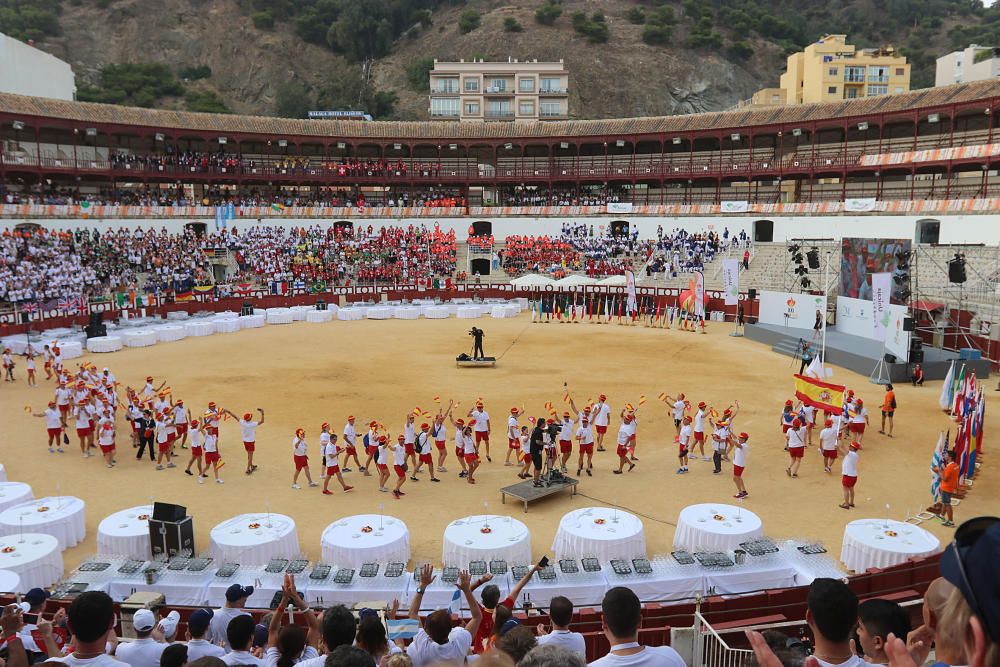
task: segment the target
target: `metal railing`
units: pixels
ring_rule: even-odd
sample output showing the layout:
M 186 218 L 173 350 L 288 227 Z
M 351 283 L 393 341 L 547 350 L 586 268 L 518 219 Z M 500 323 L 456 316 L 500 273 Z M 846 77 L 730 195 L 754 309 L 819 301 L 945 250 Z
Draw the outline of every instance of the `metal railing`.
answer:
M 749 664 L 753 654 L 753 650 L 732 648 L 712 626 L 698 610 L 694 617 L 693 653 L 691 667 L 744 667 Z

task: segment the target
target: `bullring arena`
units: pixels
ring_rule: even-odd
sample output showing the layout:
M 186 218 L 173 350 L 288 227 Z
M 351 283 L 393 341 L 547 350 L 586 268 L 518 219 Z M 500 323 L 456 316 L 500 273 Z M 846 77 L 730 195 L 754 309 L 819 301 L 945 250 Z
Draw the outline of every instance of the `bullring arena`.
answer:
M 471 559 L 529 565 L 542 557 L 602 560 L 603 573 L 586 579 L 556 567 L 556 583 L 536 581 L 526 589 L 540 605 L 560 591 L 581 607 L 597 607 L 613 582 L 634 586 L 663 612 L 645 628 L 712 623 L 802 621 L 805 588 L 815 576 L 849 577 L 860 594 L 919 600 L 955 530 L 942 524 L 929 470 L 940 434 L 972 429 L 955 520 L 1000 513 L 991 456 L 1000 266 L 995 128 L 1000 122 L 1000 83 L 984 82 L 844 104 L 626 121 L 569 121 L 508 128 L 451 124 L 319 122 L 163 112 L 0 95 L 6 267 L 51 248 L 50 266 L 73 253 L 85 266 L 124 268 L 129 277 L 113 289 L 104 273 L 82 288 L 71 280 L 57 290 L 11 280 L 0 327 L 16 381 L 0 387 L 4 475 L 31 487 L 18 511 L 0 503 L 1 565 L 21 587 L 50 587 L 69 600 L 68 584 L 83 581 L 121 601 L 136 591 L 164 592 L 167 607 L 219 606 L 224 583 L 239 582 L 269 591 L 249 606 L 266 607 L 276 587 L 264 570 L 271 555 L 356 572 L 350 586 L 323 580 L 310 603 L 411 600 L 413 578 L 368 586 L 359 574 L 363 561 L 467 568 Z M 135 459 L 123 406 L 112 420 L 117 450 L 113 468 L 100 455 L 84 459 L 72 424 L 62 454 L 47 451 L 44 410 L 56 387 L 43 371 L 45 345 L 65 347 L 64 369 L 111 368 L 124 407 L 127 386 L 141 391 L 148 375 L 202 420 L 210 402 L 235 414 L 219 422 L 222 485 L 183 474 L 190 450 L 176 448 L 176 469 Z M 417 429 L 453 399 L 463 420 L 480 399 L 491 416 L 491 462 L 482 447 L 474 485 L 459 477 L 450 421 L 441 482 L 406 479 L 399 498 L 353 468 L 326 496 L 300 478 L 293 489 L 292 438 L 303 428 L 312 478 L 321 484 L 320 424 L 341 437 L 348 415 L 356 416 L 359 441 L 370 420 L 393 442 L 413 412 Z M 519 483 L 516 466 L 505 466 L 507 416 L 518 407 L 520 425 L 595 403 L 603 393 L 611 409 L 604 451 L 594 453 L 592 475 L 578 474 L 575 440 L 566 473 L 578 486 L 523 505 L 500 489 Z M 846 432 L 831 472 L 824 472 L 817 427 L 796 478 L 791 476 L 780 416 L 786 399 L 798 404 L 799 338 L 828 353 L 821 381 L 862 398 L 871 420 L 860 446 L 854 507 L 843 508 L 841 464 L 857 434 Z M 174 574 L 147 551 L 115 553 L 99 545 L 105 517 L 156 502 L 182 504 L 193 519 L 194 554 L 214 558 L 204 574 Z M 692 416 L 704 400 L 717 420 L 738 407 L 731 436 L 746 432 L 745 498 L 734 498 L 733 461 L 692 460 L 680 475 L 671 402 L 683 392 Z M 351 550 L 404 523 L 407 547 L 375 560 L 350 560 Z M 896 279 L 882 334 L 872 332 L 872 277 L 888 273 Z M 623 410 L 637 416 L 635 463 L 620 474 L 615 444 Z M 470 348 L 472 325 L 482 328 L 494 367 L 462 368 L 454 358 Z M 266 414 L 256 433 L 255 472 L 246 475 L 239 416 Z M 879 433 L 886 380 L 893 381 L 897 409 L 891 438 Z M 682 564 L 671 552 L 723 552 L 730 566 Z M 86 508 L 59 525 L 31 529 L 39 512 L 63 512 L 81 500 Z M 42 547 L 48 530 L 61 542 L 35 567 L 23 567 L 16 556 Z M 656 571 L 616 576 L 611 560 L 650 559 Z M 324 531 L 362 513 L 367 519 L 321 548 Z M 755 561 L 745 544 L 766 536 L 782 551 Z M 272 523 L 293 519 L 297 536 L 269 542 Z M 815 249 L 818 258 L 803 284 L 795 256 Z M 36 352 L 38 387 L 26 384 L 27 346 Z M 286 140 L 299 162 L 271 153 L 270 139 Z M 967 280 L 951 282 L 947 267 L 959 253 Z M 141 560 L 141 573 L 111 573 L 129 558 Z M 233 579 L 216 576 L 220 565 L 242 561 Z M 819 544 L 827 551 L 810 562 L 798 548 Z M 113 563 L 104 579 L 85 571 L 102 560 Z M 922 387 L 909 382 L 920 359 L 926 371 Z M 944 377 L 972 406 L 958 409 Z M 701 503 L 709 508 L 684 522 L 681 511 Z M 747 528 L 744 542 L 712 537 Z M 162 249 L 136 251 L 143 233 Z M 866 520 L 861 538 L 848 535 L 857 520 Z M 604 640 L 596 626 L 590 659 Z M 689 664 L 707 664 L 693 647 Z M 517 581 L 503 570 L 502 591 Z M 563 523 L 567 513 L 598 507 Z M 823 321 L 814 333 L 813 306 Z

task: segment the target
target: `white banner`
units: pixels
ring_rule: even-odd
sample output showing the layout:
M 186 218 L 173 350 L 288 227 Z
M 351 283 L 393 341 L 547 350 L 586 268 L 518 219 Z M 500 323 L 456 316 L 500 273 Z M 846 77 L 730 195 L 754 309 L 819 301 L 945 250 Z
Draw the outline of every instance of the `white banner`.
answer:
M 911 333 L 903 330 L 903 322 L 907 315 L 907 311 L 904 306 L 890 305 L 889 310 L 889 323 L 886 331 L 885 344 L 886 351 L 896 356 L 898 362 L 903 363 L 908 362 L 909 349 Z
M 811 330 L 815 322 L 816 312 L 825 313 L 826 309 L 826 297 L 822 295 L 814 295 L 797 293 L 764 291 L 760 292 L 759 303 L 759 323 L 805 330 Z
M 874 198 L 846 198 L 844 202 L 844 210 L 850 212 L 868 212 L 876 210 L 877 200 Z
M 889 321 L 889 310 L 892 282 L 892 273 L 870 273 L 872 290 L 872 337 L 876 340 L 885 341 L 886 331 Z
M 705 287 L 703 272 L 699 271 L 695 273 L 695 315 L 701 320 L 705 320 Z
M 725 305 L 738 305 L 739 273 L 740 261 L 736 259 L 726 259 L 722 261 L 722 282 L 725 300 Z
M 837 306 L 836 330 L 841 333 L 862 337 L 867 339 L 876 340 L 874 333 L 872 307 L 872 301 L 845 297 L 837 297 Z M 888 310 L 892 319 L 897 312 L 900 319 L 905 316 L 906 308 L 900 305 L 888 304 Z
M 607 202 L 607 212 L 613 214 L 627 214 L 633 212 L 633 204 L 630 202 Z
M 749 211 L 749 201 L 741 201 L 730 200 L 720 202 L 720 212 L 725 213 L 745 213 Z

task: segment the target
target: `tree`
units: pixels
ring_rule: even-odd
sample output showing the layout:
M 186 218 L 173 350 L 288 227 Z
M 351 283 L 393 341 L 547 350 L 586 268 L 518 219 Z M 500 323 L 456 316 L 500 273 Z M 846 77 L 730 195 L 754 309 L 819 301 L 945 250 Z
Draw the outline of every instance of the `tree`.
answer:
M 410 62 L 406 69 L 407 80 L 411 89 L 418 92 L 425 92 L 429 90 L 429 75 L 434 66 L 434 59 L 429 56 L 424 56 L 416 59 Z
M 643 42 L 650 45 L 659 46 L 665 46 L 669 44 L 672 36 L 672 27 L 658 24 L 649 23 L 643 28 L 642 38 Z
M 481 15 L 476 9 L 470 8 L 463 12 L 459 21 L 459 29 L 462 34 L 466 34 L 479 27 L 481 23 Z
M 729 47 L 728 52 L 732 59 L 739 60 L 747 60 L 754 54 L 754 50 L 751 44 L 744 40 L 733 42 Z
M 305 85 L 297 80 L 290 80 L 278 85 L 275 90 L 275 112 L 278 116 L 290 118 L 306 118 L 309 110 L 313 109 L 313 101 Z
M 159 63 L 128 63 L 107 65 L 102 68 L 97 86 L 81 85 L 78 91 L 78 98 L 82 101 L 87 101 L 150 107 L 159 99 L 166 97 L 176 97 L 184 94 L 184 88 L 166 65 Z
M 269 30 L 273 29 L 275 22 L 274 16 L 268 11 L 264 11 L 262 12 L 255 12 L 251 17 L 253 23 L 256 28 L 262 30 Z
M 626 15 L 627 20 L 634 25 L 640 25 L 646 23 L 646 15 L 641 6 L 636 6 L 629 9 Z
M 535 19 L 539 24 L 548 25 L 553 25 L 557 18 L 561 15 L 563 10 L 560 6 L 551 0 L 547 0 L 535 11 Z
M 504 32 L 522 32 L 523 28 L 516 18 L 512 17 L 505 17 L 503 22 Z
M 198 66 L 192 66 L 182 67 L 179 71 L 179 76 L 186 81 L 192 81 L 209 78 L 211 77 L 212 71 L 210 67 L 206 65 L 202 65 Z
M 185 95 L 185 102 L 188 110 L 197 112 L 216 113 L 231 113 L 231 111 L 223 101 L 218 96 L 214 91 L 200 91 L 190 90 Z

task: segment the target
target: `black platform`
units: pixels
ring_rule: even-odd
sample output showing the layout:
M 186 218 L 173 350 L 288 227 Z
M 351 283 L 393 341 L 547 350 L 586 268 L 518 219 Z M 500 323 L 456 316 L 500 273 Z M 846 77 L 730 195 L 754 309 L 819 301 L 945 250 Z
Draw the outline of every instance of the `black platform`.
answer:
M 575 495 L 579 480 L 564 476 L 561 482 L 553 483 L 549 486 L 534 487 L 532 479 L 501 488 L 502 504 L 505 504 L 506 497 L 510 496 L 523 502 L 525 512 L 527 512 L 529 502 L 557 494 L 566 489 L 571 489 L 571 495 Z
M 464 368 L 489 367 L 495 367 L 496 363 L 496 357 L 483 357 L 473 358 L 466 355 L 462 355 L 456 358 L 456 366 Z
M 881 342 L 866 338 L 843 333 L 831 328 L 826 331 L 826 364 L 839 366 L 866 376 L 870 375 L 884 354 L 884 348 Z M 819 341 L 810 340 L 812 331 L 765 324 L 748 324 L 745 328 L 745 338 L 773 346 L 771 350 L 789 356 L 796 356 L 797 345 L 800 338 L 807 339 L 815 350 L 819 350 Z M 952 360 L 959 360 L 958 352 L 923 346 L 924 358 L 922 364 L 925 380 L 941 380 L 945 378 Z M 902 363 L 887 363 L 890 381 L 894 383 L 909 382 L 912 364 Z M 971 361 L 965 360 L 958 363 L 964 364 L 967 372 L 974 370 L 979 379 L 989 378 L 990 364 L 988 360 Z M 790 368 L 790 372 L 798 372 L 798 362 Z

